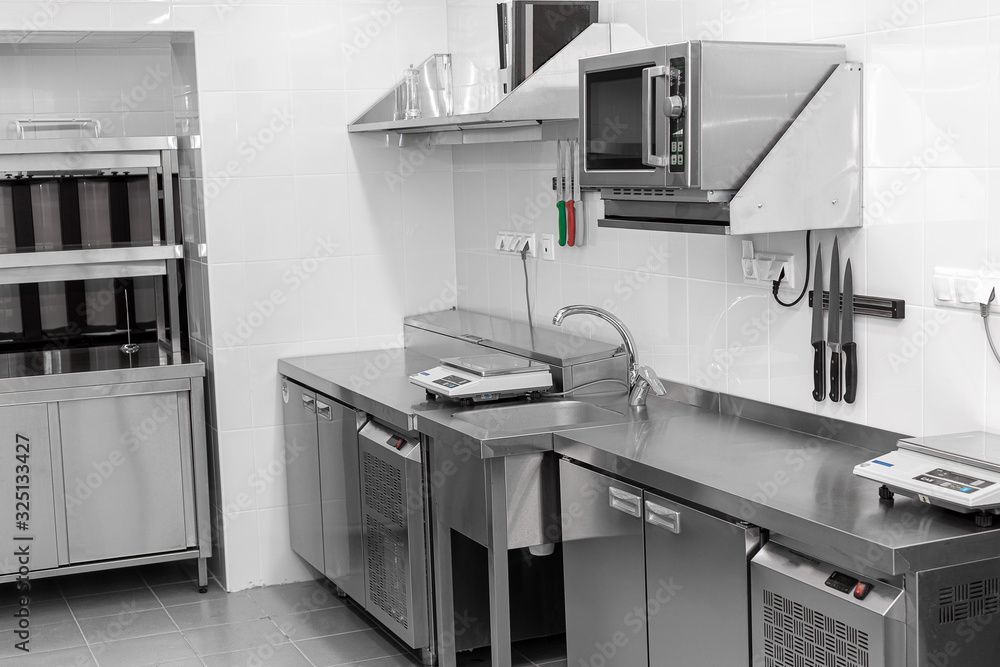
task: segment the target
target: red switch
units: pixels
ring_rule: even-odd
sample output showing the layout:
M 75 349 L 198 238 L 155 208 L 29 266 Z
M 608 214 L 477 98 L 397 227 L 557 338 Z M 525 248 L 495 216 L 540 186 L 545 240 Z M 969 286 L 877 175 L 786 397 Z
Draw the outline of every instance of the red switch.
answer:
M 397 436 L 396 439 L 395 445 L 394 445 L 397 450 L 401 450 L 406 444 L 407 441 L 404 438 Z
M 874 585 L 860 580 L 854 587 L 853 594 L 856 599 L 863 600 L 868 596 Z

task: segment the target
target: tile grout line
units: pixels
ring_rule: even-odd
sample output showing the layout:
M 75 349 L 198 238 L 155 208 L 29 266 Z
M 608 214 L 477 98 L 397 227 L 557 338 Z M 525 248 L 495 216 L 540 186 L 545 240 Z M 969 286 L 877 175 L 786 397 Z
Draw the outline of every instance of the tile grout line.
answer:
M 81 638 L 84 642 L 84 646 L 94 662 L 95 667 L 99 667 L 100 663 L 85 635 L 83 632 L 82 627 L 64 592 L 61 584 L 58 584 L 60 596 L 61 596 L 76 626 Z
M 177 630 L 182 640 L 194 654 L 197 661 L 204 667 L 205 663 L 202 657 L 190 642 L 187 636 L 179 626 L 176 621 L 170 613 L 163 601 L 156 593 L 152 586 L 143 578 L 154 597 L 160 605 L 167 617 Z M 196 585 L 198 582 L 190 582 Z

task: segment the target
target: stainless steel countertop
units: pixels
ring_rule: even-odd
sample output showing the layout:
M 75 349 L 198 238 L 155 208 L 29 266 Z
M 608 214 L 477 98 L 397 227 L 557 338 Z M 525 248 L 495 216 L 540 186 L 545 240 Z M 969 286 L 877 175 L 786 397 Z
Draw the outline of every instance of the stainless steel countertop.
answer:
M 408 375 L 436 364 L 437 360 L 402 348 L 280 360 L 279 373 L 401 428 L 467 445 L 484 458 L 553 450 L 560 454 L 656 490 L 770 530 L 774 540 L 862 573 L 880 572 L 893 575 L 963 561 L 1000 555 L 1000 529 L 978 529 L 970 518 L 899 497 L 891 508 L 879 502 L 877 485 L 852 475 L 853 466 L 872 457 L 872 451 L 843 442 L 840 422 L 830 422 L 829 434 L 812 435 L 675 401 L 651 396 L 646 410 L 629 410 L 624 392 L 573 396 L 620 413 L 616 423 L 553 431 L 519 430 L 516 420 L 485 429 L 455 418 L 465 412 L 493 408 L 497 403 L 469 409 L 452 403 L 427 401 L 423 390 L 408 383 Z
M 178 361 L 174 361 L 169 353 L 155 343 L 142 344 L 135 355 L 122 354 L 117 346 L 106 346 L 72 349 L 58 349 L 28 352 L 0 354 L 0 393 L 30 391 L 140 381 L 200 377 L 205 375 L 204 364 L 185 355 Z
M 409 375 L 438 365 L 438 360 L 404 348 L 391 349 L 289 358 L 278 360 L 279 373 L 318 392 L 370 414 L 403 431 L 416 431 L 416 415 L 419 409 L 434 409 L 439 406 L 432 403 L 427 406 L 425 390 L 409 383 Z
M 665 493 L 771 530 L 773 539 L 861 572 L 877 571 L 895 575 L 914 570 L 1000 555 L 1000 529 L 977 529 L 971 517 L 938 509 L 898 496 L 892 506 L 878 502 L 878 485 L 853 475 L 853 466 L 872 457 L 871 451 L 828 439 L 677 403 L 667 407 L 662 400 L 650 399 L 657 407 L 650 420 L 561 432 L 554 436 L 555 452 Z

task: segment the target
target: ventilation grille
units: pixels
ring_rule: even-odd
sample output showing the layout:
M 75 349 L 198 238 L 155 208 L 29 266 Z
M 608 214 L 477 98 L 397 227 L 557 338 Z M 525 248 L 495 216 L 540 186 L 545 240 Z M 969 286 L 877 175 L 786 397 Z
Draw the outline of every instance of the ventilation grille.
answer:
M 408 629 L 407 592 L 406 545 L 399 532 L 394 530 L 376 517 L 368 513 L 365 517 L 365 540 L 369 574 L 368 579 L 369 599 L 379 609 L 393 619 L 404 629 Z
M 363 464 L 365 501 L 368 508 L 393 523 L 400 526 L 404 525 L 404 512 L 405 508 L 402 475 L 402 471 L 369 452 L 364 452 Z
M 944 587 L 940 587 L 938 594 L 938 612 L 939 624 L 947 624 L 997 614 L 1000 610 L 1000 578 L 990 578 L 967 583 Z
M 674 198 L 676 193 L 672 190 L 660 188 L 615 187 L 611 189 L 612 195 L 617 198 L 670 199 Z
M 764 667 L 870 667 L 868 634 L 835 618 L 821 613 L 783 596 L 764 589 L 763 623 L 764 627 Z

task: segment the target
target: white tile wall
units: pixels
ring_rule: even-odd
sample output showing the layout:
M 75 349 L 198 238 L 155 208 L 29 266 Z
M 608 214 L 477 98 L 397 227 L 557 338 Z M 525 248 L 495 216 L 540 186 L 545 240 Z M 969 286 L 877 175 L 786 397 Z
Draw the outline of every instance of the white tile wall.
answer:
M 348 137 L 345 123 L 384 93 L 409 63 L 447 49 L 445 0 L 273 1 L 250 0 L 115 2 L 0 2 L 0 33 L 39 30 L 193 30 L 198 79 L 177 81 L 179 90 L 197 90 L 203 149 L 202 197 L 208 249 L 207 269 L 193 280 L 207 282 L 211 305 L 194 304 L 206 322 L 198 321 L 199 353 L 209 361 L 214 401 L 212 420 L 213 467 L 218 473 L 213 521 L 221 535 L 214 564 L 230 590 L 307 578 L 312 574 L 289 549 L 275 360 L 282 356 L 363 349 L 399 343 L 404 314 L 448 307 L 456 303 L 451 151 L 447 148 L 404 150 L 386 147 L 381 137 Z M 172 116 L 156 115 L 192 102 L 190 95 L 172 99 L 169 85 L 116 114 L 111 113 L 142 77 L 151 58 L 170 57 L 170 49 L 115 58 L 115 50 L 69 49 L 36 44 L 29 48 L 0 46 L 0 122 L 16 114 L 108 114 L 110 127 L 173 131 Z M 176 58 L 191 54 L 175 47 Z
M 997 3 L 929 0 L 602 0 L 602 16 L 630 24 L 654 43 L 697 38 L 846 42 L 850 57 L 866 62 L 866 121 L 865 228 L 840 234 L 842 257 L 852 257 L 857 291 L 907 299 L 906 321 L 857 320 L 861 365 L 860 397 L 854 406 L 814 403 L 810 395 L 812 350 L 809 344 L 809 315 L 804 305 L 790 310 L 776 307 L 766 289 L 744 287 L 740 278 L 738 241 L 705 236 L 595 229 L 594 218 L 600 203 L 588 198 L 589 247 L 557 250 L 557 261 L 529 263 L 535 321 L 545 321 L 556 307 L 576 300 L 608 306 L 630 323 L 644 359 L 664 377 L 915 435 L 1000 426 L 1000 370 L 987 352 L 981 321 L 974 313 L 946 311 L 933 307 L 928 276 L 935 265 L 978 270 L 1000 259 L 1000 170 L 1000 22 Z M 532 182 L 542 189 L 552 175 L 555 145 L 461 147 L 454 150 L 454 181 L 459 301 L 462 307 L 526 317 L 520 263 L 488 250 L 494 232 L 518 226 L 534 232 L 555 232 L 555 208 L 524 216 Z M 754 237 L 757 247 L 796 254 L 800 273 L 804 272 L 803 233 Z M 466 16 L 491 1 L 452 0 Z M 820 232 L 827 263 L 833 236 Z

